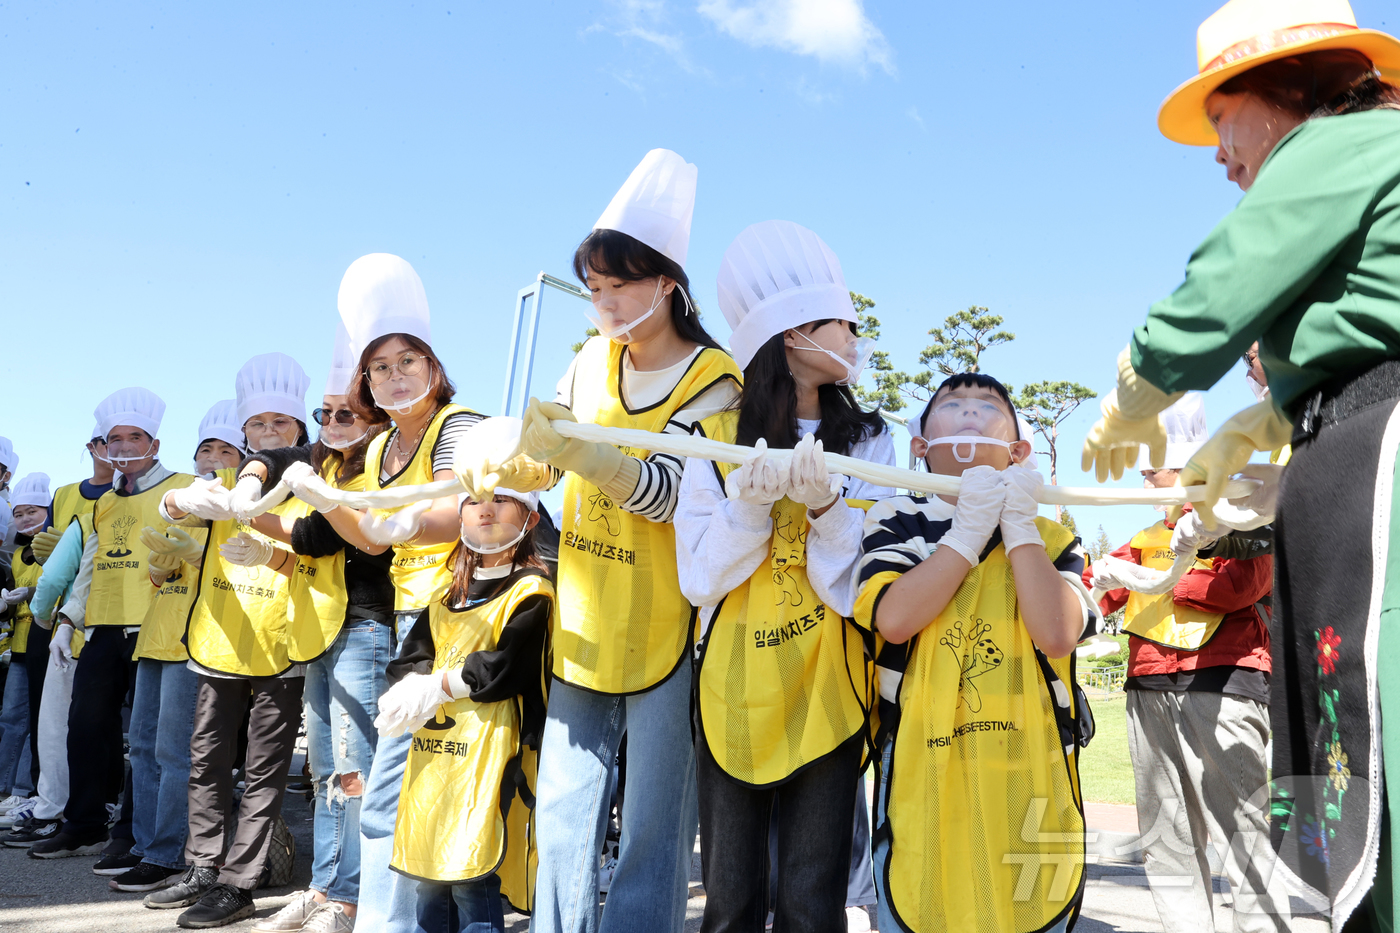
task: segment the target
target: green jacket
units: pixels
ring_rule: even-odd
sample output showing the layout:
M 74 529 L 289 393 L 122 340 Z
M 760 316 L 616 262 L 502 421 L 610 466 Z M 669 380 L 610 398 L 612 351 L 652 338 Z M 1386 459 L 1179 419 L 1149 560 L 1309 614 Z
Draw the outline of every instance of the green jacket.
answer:
M 1135 330 L 1131 346 L 1133 368 L 1155 386 L 1169 392 L 1209 388 L 1225 374 L 1256 339 L 1274 401 L 1293 416 L 1311 392 L 1341 374 L 1357 374 L 1385 359 L 1400 359 L 1400 110 L 1376 110 L 1310 120 L 1283 138 L 1264 163 L 1253 186 L 1191 256 L 1183 284 L 1151 308 L 1146 322 Z

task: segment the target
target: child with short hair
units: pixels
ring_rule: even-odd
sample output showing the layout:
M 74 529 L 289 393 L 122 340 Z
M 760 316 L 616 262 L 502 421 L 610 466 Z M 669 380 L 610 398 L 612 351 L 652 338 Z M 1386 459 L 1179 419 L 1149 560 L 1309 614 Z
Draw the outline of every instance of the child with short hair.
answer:
M 1020 434 L 1014 405 L 1002 383 L 982 373 L 967 373 L 945 379 L 912 429 L 911 451 L 934 473 L 962 476 L 959 496 L 897 497 L 874 504 L 866 519 L 855 617 L 877 633 L 881 763 L 874 841 L 881 931 L 999 930 L 1008 933 L 1065 929 L 1077 913 L 1083 887 L 1084 829 L 1076 750 L 1092 730 L 1082 696 L 1074 686 L 1073 648 L 1097 623 L 1081 579 L 1085 560 L 1078 538 L 1054 521 L 1037 517 L 1041 475 L 1023 465 L 1032 447 Z

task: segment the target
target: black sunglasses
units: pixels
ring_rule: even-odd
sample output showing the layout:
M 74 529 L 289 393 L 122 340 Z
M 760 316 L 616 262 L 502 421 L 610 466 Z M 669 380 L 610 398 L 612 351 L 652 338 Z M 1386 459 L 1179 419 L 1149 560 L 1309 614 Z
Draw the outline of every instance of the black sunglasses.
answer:
M 312 411 L 314 423 L 323 426 L 329 424 L 333 418 L 335 423 L 344 426 L 353 425 L 356 415 L 347 408 L 339 409 L 332 414 L 331 408 L 319 408 Z

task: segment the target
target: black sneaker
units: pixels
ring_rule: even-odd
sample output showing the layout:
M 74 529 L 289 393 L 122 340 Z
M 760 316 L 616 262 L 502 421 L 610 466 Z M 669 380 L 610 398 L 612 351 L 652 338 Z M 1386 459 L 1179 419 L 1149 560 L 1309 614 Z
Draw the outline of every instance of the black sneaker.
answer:
M 0 837 L 0 842 L 9 847 L 28 848 L 38 843 L 50 840 L 60 833 L 62 821 L 58 819 L 44 820 L 31 817 L 14 827 L 11 831 Z
M 155 891 L 175 884 L 186 873 L 185 869 L 163 867 L 144 861 L 133 868 L 109 880 L 109 888 L 114 891 L 131 892 Z
M 29 850 L 29 857 L 39 859 L 52 859 L 99 854 L 109 841 L 108 833 L 103 829 L 90 834 L 80 836 L 61 831 L 56 835 L 45 841 L 34 844 Z
M 177 918 L 177 925 L 183 928 L 208 928 L 226 925 L 252 916 L 255 910 L 252 892 L 225 883 L 216 884 L 195 904 Z
M 168 909 L 188 907 L 196 902 L 217 883 L 218 872 L 216 868 L 191 866 L 180 881 L 147 896 L 143 901 L 144 906 L 151 909 Z
M 103 855 L 94 865 L 92 869 L 93 874 L 114 876 L 122 874 L 142 864 L 142 858 L 129 852 L 115 855 L 109 854 Z

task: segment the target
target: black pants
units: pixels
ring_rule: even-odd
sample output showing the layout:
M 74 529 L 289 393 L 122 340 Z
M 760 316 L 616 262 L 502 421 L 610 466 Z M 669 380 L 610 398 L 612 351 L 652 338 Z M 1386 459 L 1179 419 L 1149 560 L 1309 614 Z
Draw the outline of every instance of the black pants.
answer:
M 75 670 L 69 715 L 67 740 L 70 783 L 64 832 L 82 836 L 105 833 L 108 820 L 107 803 L 116 801 L 126 779 L 123 746 L 122 710 L 135 677 L 134 649 L 137 633 L 128 634 L 119 626 L 99 626 L 88 629 Z M 117 838 L 131 838 L 130 807 L 123 807 L 123 814 L 111 834 Z
M 733 780 L 716 764 L 703 738 L 696 745 L 702 862 L 706 901 L 701 933 L 763 933 L 767 914 L 769 878 L 768 831 L 773 804 L 780 802 L 782 814 L 778 829 L 777 891 L 773 933 L 845 933 L 845 905 L 852 844 L 852 821 L 863 737 L 858 734 L 777 787 L 757 788 Z
M 52 634 L 51 629 L 45 629 L 37 624 L 32 624 L 29 632 L 25 656 L 25 662 L 28 678 L 31 757 L 31 786 L 38 787 L 39 774 L 38 721 L 44 680 L 50 658 L 48 649 Z
M 189 783 L 189 829 L 185 852 L 188 863 L 202 867 L 222 867 L 219 881 L 247 890 L 256 888 L 265 861 L 273 825 L 279 813 L 300 720 L 304 677 L 223 679 L 200 675 L 191 742 L 191 767 Z M 244 777 L 245 791 L 241 801 L 236 832 L 229 839 L 233 796 L 233 770 L 240 729 L 247 709 L 250 713 Z

